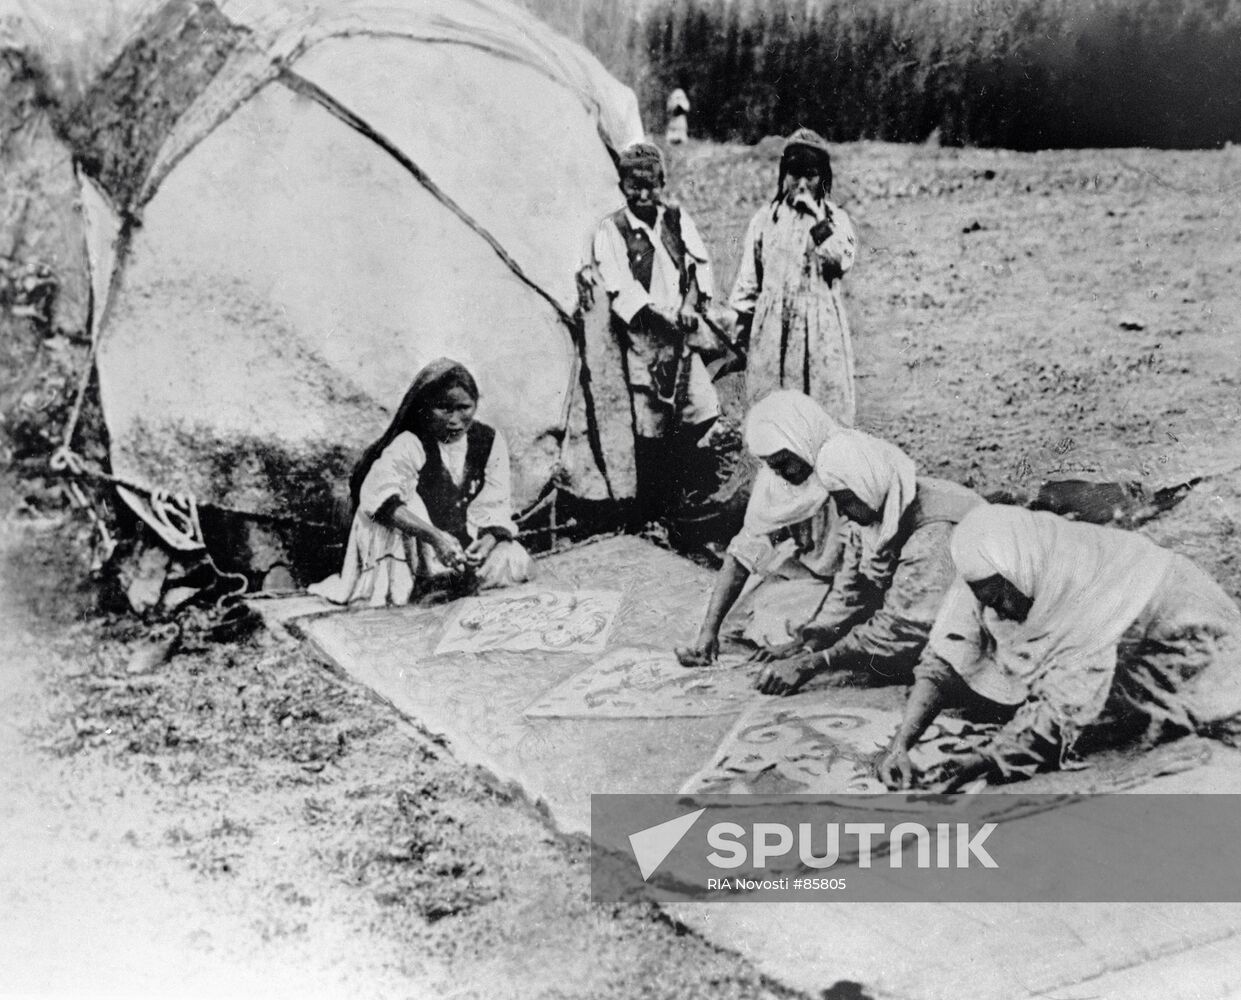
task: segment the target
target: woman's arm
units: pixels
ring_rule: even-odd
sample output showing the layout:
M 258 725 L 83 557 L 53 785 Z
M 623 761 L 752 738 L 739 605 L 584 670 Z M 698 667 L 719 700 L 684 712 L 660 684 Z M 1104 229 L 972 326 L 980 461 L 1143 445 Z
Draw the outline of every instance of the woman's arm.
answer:
M 719 571 L 695 646 L 678 648 L 677 655 L 684 666 L 704 665 L 714 660 L 718 652 L 718 637 L 723 621 L 736 602 L 750 575 L 768 563 L 774 551 L 771 535 L 777 526 L 768 520 L 763 510 L 763 501 L 772 472 L 764 467 L 759 470 L 747 507 L 742 527 L 730 543 Z
M 467 562 L 465 551 L 455 537 L 435 526 L 425 515 L 425 508 L 415 509 L 401 501 L 399 497 L 395 497 L 376 512 L 375 520 L 431 546 L 441 561 L 450 570 L 459 571 L 466 568 Z
M 761 672 L 754 685 L 764 694 L 789 695 L 799 690 L 813 677 L 827 672 L 840 683 L 861 669 L 894 679 L 920 654 L 926 642 L 932 616 L 912 610 L 912 594 L 921 590 L 911 585 L 912 567 L 904 579 L 899 566 L 887 592 L 882 591 L 860 572 L 861 546 L 855 532 L 824 607 L 815 620 L 797 630 L 800 645 L 769 650 L 755 659 L 773 661 Z
M 902 721 L 893 737 L 889 750 L 878 766 L 878 777 L 890 788 L 908 789 L 913 785 L 913 770 L 908 753 L 944 707 L 951 703 L 952 680 L 955 676 L 950 667 L 932 654 L 927 654 L 915 669 L 915 681 L 905 705 Z
M 718 656 L 719 634 L 722 624 L 744 587 L 750 572 L 733 554 L 727 553 L 717 576 L 705 616 L 695 645 L 691 647 L 677 647 L 676 652 L 679 661 L 686 666 L 706 665 Z
M 797 633 L 806 651 L 821 651 L 829 648 L 852 627 L 871 613 L 882 595 L 874 590 L 868 579 L 861 572 L 862 544 L 857 528 L 850 527 L 840 567 L 833 578 L 831 589 L 825 601 L 813 620 L 802 625 Z
M 865 614 L 855 619 L 831 648 L 833 666 L 845 668 L 863 668 L 894 680 L 907 673 L 917 661 L 926 644 L 938 610 L 953 580 L 953 568 L 947 548 L 952 526 L 933 522 L 912 532 L 901 547 L 889 585 L 867 606 Z
M 806 623 L 789 623 L 789 630 L 796 637 L 790 642 L 780 645 L 760 647 L 750 659 L 754 661 L 774 664 L 759 675 L 756 686 L 762 692 L 772 694 L 792 694 L 813 676 L 828 669 L 827 651 L 858 621 L 870 614 L 876 600 L 882 600 L 882 594 L 872 595 L 868 580 L 860 572 L 861 546 L 856 530 L 850 530 L 840 567 L 832 578 L 830 590 L 814 618 Z M 788 662 L 777 667 L 775 660 Z
M 380 524 L 416 538 L 430 545 L 447 568 L 457 570 L 465 567 L 463 550 L 456 538 L 434 526 L 416 491 L 420 472 L 427 459 L 420 440 L 412 433 L 399 434 L 373 463 L 364 480 L 359 494 L 359 510 Z
M 502 433 L 496 429 L 491 450 L 484 471 L 484 480 L 482 488 L 467 510 L 467 525 L 475 539 L 466 551 L 467 561 L 474 566 L 481 566 L 498 543 L 516 540 L 518 530 L 512 511 L 510 459 L 506 441 Z

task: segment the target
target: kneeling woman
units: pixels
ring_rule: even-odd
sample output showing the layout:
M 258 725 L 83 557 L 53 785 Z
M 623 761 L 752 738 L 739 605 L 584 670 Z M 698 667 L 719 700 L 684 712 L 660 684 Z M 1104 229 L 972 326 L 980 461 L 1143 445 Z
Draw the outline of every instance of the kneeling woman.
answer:
M 1069 760 L 1080 737 L 1094 737 L 1105 743 L 1137 738 L 1148 742 L 1195 733 L 1236 744 L 1241 736 L 1241 609 L 1197 565 L 1135 533 L 1068 521 L 1053 514 L 988 504 L 968 514 L 952 535 L 951 552 L 958 576 L 938 616 L 893 744 L 880 766 L 880 777 L 891 787 L 909 787 L 915 779 L 907 753 L 941 709 L 958 703 L 1012 716 L 973 740 L 969 750 L 919 778 L 918 784 L 948 792 L 974 779 L 1013 780 L 1058 767 Z
M 684 666 L 704 665 L 717 658 L 721 628 L 730 611 L 734 637 L 756 644 L 789 639 L 786 622 L 804 623 L 823 601 L 840 556 L 840 544 L 827 493 L 814 474 L 814 464 L 824 444 L 842 428 L 811 397 L 793 390 L 776 390 L 755 404 L 746 417 L 745 437 L 748 450 L 762 462 L 749 499 L 742 528 L 728 547 L 695 645 L 675 650 Z
M 479 393 L 473 376 L 463 365 L 442 358 L 419 371 L 386 432 L 368 447 L 353 471 L 350 483 L 353 518 L 342 571 L 311 587 L 310 591 L 336 603 L 405 604 L 425 590 L 446 586 L 464 591 L 524 581 L 531 576 L 532 560 L 517 540 L 511 507 L 509 457 L 501 433 L 474 419 Z
M 813 621 L 801 629 L 798 641 L 759 656 L 775 660 L 758 676 L 758 689 L 771 694 L 791 694 L 817 674 L 830 673 L 834 680 L 855 679 L 863 683 L 909 683 L 941 603 L 954 578 L 948 547 L 952 528 L 982 499 L 969 489 L 941 479 L 917 476 L 913 461 L 896 446 L 859 431 L 845 429 L 826 442 L 816 459 L 815 474 L 848 524 L 844 556 L 828 597 Z

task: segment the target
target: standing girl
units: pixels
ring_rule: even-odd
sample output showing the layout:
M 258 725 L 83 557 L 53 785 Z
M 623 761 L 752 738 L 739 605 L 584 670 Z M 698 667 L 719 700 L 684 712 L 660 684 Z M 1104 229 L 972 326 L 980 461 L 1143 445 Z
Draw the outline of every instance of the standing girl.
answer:
M 776 388 L 799 390 L 817 401 L 840 423 L 852 427 L 855 415 L 854 364 L 850 330 L 842 295 L 841 280 L 854 264 L 858 242 L 849 216 L 828 199 L 832 188 L 831 160 L 825 140 L 809 129 L 800 129 L 787 140 L 783 149 L 776 198 L 754 215 L 746 234 L 741 263 L 730 301 L 748 335 L 749 357 L 745 379 L 748 406 Z

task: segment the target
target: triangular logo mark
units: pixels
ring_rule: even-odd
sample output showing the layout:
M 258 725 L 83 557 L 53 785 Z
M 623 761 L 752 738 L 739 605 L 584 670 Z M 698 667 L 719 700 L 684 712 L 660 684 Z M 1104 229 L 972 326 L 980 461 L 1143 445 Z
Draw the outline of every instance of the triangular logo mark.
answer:
M 706 808 L 702 808 L 660 824 L 647 828 L 629 836 L 629 842 L 644 881 L 649 878 L 690 829 Z

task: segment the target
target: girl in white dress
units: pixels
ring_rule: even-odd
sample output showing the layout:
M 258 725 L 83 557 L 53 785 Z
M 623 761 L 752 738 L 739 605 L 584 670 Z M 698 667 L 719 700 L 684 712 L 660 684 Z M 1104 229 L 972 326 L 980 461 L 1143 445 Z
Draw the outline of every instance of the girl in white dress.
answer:
M 471 373 L 457 362 L 442 357 L 419 371 L 386 432 L 367 448 L 351 475 L 352 525 L 341 572 L 311 587 L 310 591 L 335 603 L 404 604 L 424 592 L 448 589 L 462 592 L 530 580 L 533 561 L 517 540 L 511 505 L 509 456 L 504 438 L 496 429 L 474 419 L 479 393 Z
M 743 341 L 748 337 L 746 396 L 749 406 L 777 388 L 797 390 L 811 396 L 839 423 L 852 427 L 855 418 L 854 363 L 850 329 L 842 292 L 842 279 L 855 262 L 858 241 L 850 217 L 829 198 L 832 186 L 831 161 L 826 142 L 810 129 L 799 129 L 785 142 L 775 200 L 755 213 L 746 234 L 740 267 L 729 303 L 738 315 Z

